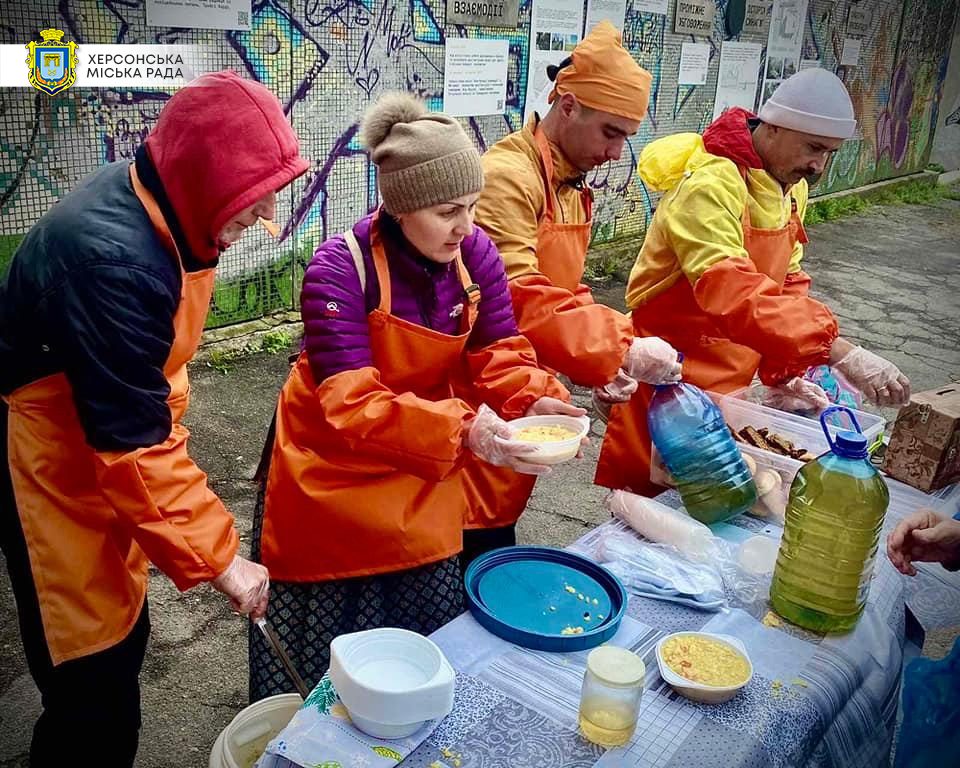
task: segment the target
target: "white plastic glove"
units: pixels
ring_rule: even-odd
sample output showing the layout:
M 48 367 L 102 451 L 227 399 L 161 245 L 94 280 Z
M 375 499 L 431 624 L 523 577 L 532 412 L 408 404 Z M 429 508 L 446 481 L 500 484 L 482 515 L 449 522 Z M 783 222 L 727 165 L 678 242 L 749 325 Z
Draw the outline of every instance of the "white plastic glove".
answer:
M 528 462 L 523 459 L 523 454 L 529 454 L 530 447 L 523 443 L 509 440 L 511 432 L 505 421 L 486 405 L 482 404 L 478 410 L 476 417 L 467 422 L 464 427 L 464 445 L 480 459 L 496 466 L 508 467 L 519 473 L 537 475 L 547 474 L 551 471 L 549 466 Z M 501 437 L 505 441 L 496 441 L 496 437 Z
M 538 399 L 528 408 L 524 415 L 526 416 L 549 415 L 562 415 L 577 418 L 586 415 L 586 409 L 574 405 L 553 397 L 546 396 Z M 582 458 L 582 448 L 590 443 L 589 438 L 585 435 L 581 440 L 580 445 L 580 449 L 577 454 L 577 458 Z
M 627 374 L 621 367 L 615 378 L 602 387 L 594 387 L 592 393 L 592 399 L 593 405 L 599 417 L 605 424 L 608 420 L 612 405 L 629 401 L 638 388 L 638 382 Z
M 269 574 L 266 567 L 236 555 L 228 568 L 210 583 L 214 588 L 228 597 L 234 610 L 242 614 L 249 614 L 251 620 L 255 621 L 265 616 L 269 597 Z
M 559 415 L 570 416 L 575 418 L 586 415 L 586 410 L 582 408 L 553 397 L 546 396 L 538 399 L 528 408 L 524 415 L 526 416 L 549 415 Z
M 763 402 L 764 405 L 791 413 L 804 412 L 813 409 L 819 412 L 830 406 L 830 401 L 824 390 L 819 385 L 800 377 L 794 377 L 775 388 L 771 388 Z
M 636 380 L 651 384 L 666 384 L 678 382 L 681 378 L 682 366 L 678 359 L 678 351 L 659 337 L 648 337 L 646 338 L 634 338 L 625 356 L 622 367 L 629 376 Z
M 832 366 L 838 370 L 873 404 L 883 406 L 899 406 L 908 403 L 910 399 L 910 382 L 893 363 L 857 345 L 841 359 Z

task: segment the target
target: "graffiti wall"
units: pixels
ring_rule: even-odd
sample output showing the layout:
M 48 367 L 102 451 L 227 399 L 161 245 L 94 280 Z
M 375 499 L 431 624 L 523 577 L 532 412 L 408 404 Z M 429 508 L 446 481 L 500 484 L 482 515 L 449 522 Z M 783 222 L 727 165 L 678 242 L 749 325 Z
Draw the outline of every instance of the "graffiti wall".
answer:
M 344 229 L 378 203 L 374 169 L 357 141 L 357 122 L 367 104 L 386 90 L 414 91 L 436 109 L 442 109 L 444 45 L 447 37 L 508 38 L 510 55 L 506 109 L 502 116 L 466 119 L 463 123 L 481 151 L 521 125 L 526 83 L 531 0 L 522 0 L 519 25 L 514 31 L 445 25 L 444 0 L 254 0 L 251 29 L 246 32 L 148 28 L 142 0 L 7 0 L 0 11 L 0 42 L 25 44 L 46 27 L 60 27 L 76 43 L 197 43 L 212 51 L 217 66 L 232 68 L 269 86 L 283 102 L 314 167 L 281 196 L 279 217 L 284 223 L 283 241 L 277 242 L 260 233 L 250 233 L 223 258 L 210 323 L 221 325 L 296 306 L 300 272 L 319 241 Z M 818 191 L 831 192 L 920 170 L 928 163 L 934 127 L 938 124 L 950 43 L 959 0 L 859 0 L 856 6 L 872 10 L 858 66 L 839 66 L 850 0 L 809 0 L 802 56 L 838 73 L 852 94 L 863 131 L 838 153 Z M 10 257 L 17 241 L 38 217 L 88 172 L 105 162 L 128 159 L 149 131 L 169 93 L 73 88 L 52 98 L 29 89 L 0 89 L 0 268 Z M 654 76 L 649 118 L 618 160 L 597 170 L 590 180 L 596 191 L 593 244 L 640 242 L 656 200 L 634 173 L 639 150 L 652 139 L 679 131 L 702 131 L 712 116 L 717 74 L 727 0 L 718 0 L 712 35 L 698 38 L 673 33 L 674 0 L 670 0 L 668 16 L 640 12 L 628 1 L 623 43 Z M 693 40 L 710 43 L 710 69 L 704 86 L 677 85 L 681 43 Z M 766 44 L 764 32 L 735 38 Z

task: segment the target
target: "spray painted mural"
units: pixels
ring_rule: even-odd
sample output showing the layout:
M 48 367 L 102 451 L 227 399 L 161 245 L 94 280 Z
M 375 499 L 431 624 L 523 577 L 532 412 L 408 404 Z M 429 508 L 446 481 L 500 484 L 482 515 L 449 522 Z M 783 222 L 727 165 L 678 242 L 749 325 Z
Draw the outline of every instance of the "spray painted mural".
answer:
M 148 28 L 142 0 L 35 0 L 4 3 L 0 16 L 0 42 L 24 44 L 42 28 L 59 27 L 78 43 L 174 43 L 203 45 L 212 52 L 217 66 L 232 68 L 269 86 L 283 102 L 314 167 L 281 195 L 279 216 L 285 223 L 280 244 L 261 233 L 249 234 L 223 258 L 210 324 L 220 325 L 294 307 L 301 270 L 319 241 L 347 227 L 377 203 L 374 169 L 357 141 L 357 122 L 367 104 L 385 91 L 401 89 L 417 93 L 435 109 L 442 109 L 444 45 L 447 36 L 507 38 L 510 52 L 506 112 L 501 116 L 468 119 L 463 123 L 481 151 L 521 124 L 527 68 L 530 1 L 523 1 L 517 30 L 488 30 L 444 25 L 444 0 L 255 0 L 249 32 Z M 851 90 L 863 133 L 838 153 L 819 191 L 833 191 L 922 169 L 928 157 L 958 0 L 876 0 L 859 67 L 838 67 L 849 0 L 809 0 L 803 56 L 839 73 Z M 169 94 L 152 91 L 71 90 L 51 98 L 28 89 L 0 90 L 0 266 L 8 259 L 19 236 L 85 174 L 105 162 L 130 158 L 150 129 Z M 677 85 L 681 44 L 696 38 L 673 34 L 674 0 L 667 16 L 637 12 L 629 1 L 623 31 L 625 45 L 654 76 L 650 111 L 639 135 L 630 140 L 621 159 L 597 170 L 590 180 L 596 191 L 594 244 L 639 242 L 657 201 L 634 173 L 638 152 L 651 139 L 679 131 L 702 131 L 712 115 L 726 0 L 717 0 L 707 84 L 700 86 Z M 765 38 L 738 37 L 765 44 Z

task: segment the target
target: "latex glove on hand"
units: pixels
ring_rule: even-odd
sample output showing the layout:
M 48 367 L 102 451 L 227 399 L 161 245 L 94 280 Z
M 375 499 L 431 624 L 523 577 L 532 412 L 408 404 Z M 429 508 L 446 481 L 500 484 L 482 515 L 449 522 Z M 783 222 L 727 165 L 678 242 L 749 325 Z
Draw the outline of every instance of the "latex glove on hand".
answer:
M 511 431 L 506 422 L 486 405 L 482 403 L 475 417 L 464 424 L 464 445 L 480 459 L 496 466 L 508 467 L 519 473 L 535 475 L 548 474 L 551 470 L 549 466 L 524 461 L 523 454 L 529 454 L 530 447 L 523 443 L 510 440 Z M 495 437 L 500 437 L 503 441 L 497 441 Z
M 245 615 L 249 615 L 252 621 L 256 621 L 265 616 L 269 597 L 269 573 L 265 566 L 236 555 L 230 565 L 210 583 L 214 588 L 228 597 L 234 610 Z
M 889 536 L 887 542 L 887 553 L 891 562 L 901 573 L 914 576 L 917 572 L 912 562 L 940 562 L 949 570 L 960 570 L 960 521 L 942 517 L 929 509 L 921 509 L 901 521 Z
M 623 362 L 623 369 L 632 378 L 652 385 L 676 383 L 681 379 L 682 368 L 677 350 L 659 337 L 633 338 Z
M 595 387 L 592 392 L 593 405 L 599 417 L 605 424 L 608 420 L 611 408 L 615 404 L 628 402 L 638 388 L 638 382 L 630 376 L 621 368 L 614 379 L 602 387 Z
M 857 345 L 837 362 L 831 365 L 838 370 L 873 404 L 881 406 L 902 406 L 910 401 L 910 382 L 893 363 Z
M 763 403 L 769 407 L 792 413 L 801 413 L 813 410 L 819 413 L 831 404 L 826 392 L 818 385 L 800 377 L 795 377 L 776 387 L 770 389 Z

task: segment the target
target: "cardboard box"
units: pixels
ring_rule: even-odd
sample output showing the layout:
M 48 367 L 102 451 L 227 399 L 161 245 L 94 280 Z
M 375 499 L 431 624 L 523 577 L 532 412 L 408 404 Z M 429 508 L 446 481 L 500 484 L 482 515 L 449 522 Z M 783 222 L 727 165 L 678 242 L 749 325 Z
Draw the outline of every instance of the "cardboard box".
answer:
M 935 491 L 960 479 L 960 383 L 912 395 L 911 402 L 900 410 L 884 457 L 883 470 L 892 477 L 925 492 Z

